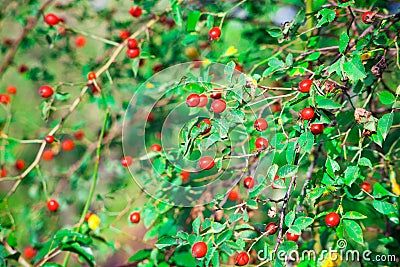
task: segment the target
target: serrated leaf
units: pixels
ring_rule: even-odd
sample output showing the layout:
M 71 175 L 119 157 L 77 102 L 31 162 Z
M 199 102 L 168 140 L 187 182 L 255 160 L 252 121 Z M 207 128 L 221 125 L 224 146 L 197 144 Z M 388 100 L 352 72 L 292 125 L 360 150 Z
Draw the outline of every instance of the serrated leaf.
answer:
M 345 31 L 341 33 L 339 43 L 339 52 L 342 53 L 345 51 L 348 45 L 350 38 L 349 40 L 349 36 L 348 36 L 346 31 Z
M 378 130 L 381 134 L 384 141 L 385 140 L 389 132 L 393 122 L 393 113 L 389 113 L 384 115 L 379 119 L 378 124 Z
M 343 64 L 343 70 L 351 81 L 355 81 L 362 80 L 366 77 L 366 73 L 364 67 L 360 58 L 360 56 L 352 56 L 354 57 L 347 61 Z

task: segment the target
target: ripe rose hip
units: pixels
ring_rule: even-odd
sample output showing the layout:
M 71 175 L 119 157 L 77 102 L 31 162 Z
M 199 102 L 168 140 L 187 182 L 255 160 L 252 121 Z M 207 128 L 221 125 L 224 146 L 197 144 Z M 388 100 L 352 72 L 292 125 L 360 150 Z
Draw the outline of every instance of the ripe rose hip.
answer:
M 203 107 L 207 105 L 208 103 L 208 99 L 207 95 L 203 94 L 202 94 L 198 97 L 200 98 L 199 105 L 198 103 L 197 107 Z
M 206 243 L 204 242 L 196 242 L 192 247 L 192 256 L 195 258 L 200 258 L 204 257 L 207 253 L 208 248 Z
M 150 148 L 151 151 L 156 152 L 160 152 L 162 149 L 161 145 L 157 144 L 153 144 Z
M 65 151 L 69 151 L 73 150 L 75 145 L 73 140 L 69 139 L 68 139 L 62 142 L 62 149 Z
M 365 24 L 369 24 L 373 23 L 373 17 L 374 15 L 372 11 L 366 11 L 368 12 L 364 12 L 362 16 L 362 20 Z
M 182 180 L 182 183 L 185 183 L 189 181 L 190 177 L 190 172 L 185 171 L 181 171 L 180 175 Z
M 222 96 L 221 88 L 215 88 L 213 92 L 210 94 L 210 98 L 215 99 L 220 99 Z M 219 91 L 216 91 L 217 90 Z
M 7 170 L 5 169 L 1 169 L 1 173 L 0 174 L 2 178 L 6 177 L 7 175 Z
M 310 120 L 314 117 L 315 113 L 313 109 L 311 108 L 304 108 L 301 112 L 301 118 L 304 120 Z
M 140 48 L 136 47 L 132 49 L 128 49 L 126 52 L 126 53 L 128 57 L 128 58 L 132 59 L 138 57 L 140 53 Z
M 268 148 L 268 140 L 266 138 L 260 137 L 258 138 L 257 138 L 255 142 L 255 147 L 256 145 L 257 150 L 264 150 Z
M 208 36 L 211 41 L 214 40 L 219 39 L 221 35 L 221 29 L 218 27 L 214 27 L 209 30 Z
M 133 161 L 132 157 L 128 156 L 126 156 L 121 159 L 121 164 L 123 167 L 127 167 L 131 165 L 133 162 Z
M 324 125 L 320 123 L 315 123 L 317 124 L 311 124 L 310 128 L 311 132 L 315 135 L 321 134 L 322 133 L 324 129 Z
M 25 167 L 25 161 L 21 159 L 18 159 L 15 164 L 15 168 L 18 170 L 23 170 Z
M 249 257 L 248 253 L 245 252 L 241 252 L 237 254 L 235 258 L 235 265 L 239 266 L 243 266 L 247 265 L 249 261 Z
M 261 132 L 267 129 L 268 128 L 268 124 L 266 120 L 262 118 L 257 119 L 254 123 L 254 127 L 257 131 Z
M 186 101 L 186 105 L 189 107 L 194 107 L 198 106 L 198 105 L 200 102 L 200 96 L 197 94 L 191 94 L 187 97 Z
M 84 138 L 85 134 L 86 133 L 82 130 L 77 130 L 74 134 L 74 138 L 77 140 L 82 140 Z
M 45 137 L 45 141 L 48 143 L 53 143 L 55 139 L 54 136 L 50 135 L 49 135 Z
M 49 199 L 47 202 L 47 207 L 50 212 L 55 212 L 57 211 L 59 207 L 59 203 L 55 200 L 53 199 Z
M 293 233 L 287 232 L 286 234 L 286 238 L 287 240 L 297 242 L 299 238 L 300 235 L 299 235 Z
M 76 47 L 84 47 L 86 43 L 86 37 L 81 35 L 77 36 L 75 39 L 75 43 Z
M 213 101 L 211 105 L 211 109 L 210 107 L 211 112 L 218 114 L 223 112 L 226 108 L 226 103 L 225 101 L 221 99 L 216 99 L 218 100 Z
M 330 212 L 332 213 L 327 214 L 325 220 L 327 226 L 329 227 L 333 227 L 338 225 L 340 221 L 340 219 L 339 215 L 335 212 Z
M 215 164 L 214 160 L 213 158 L 208 156 L 205 156 L 199 159 L 199 167 L 203 170 L 208 170 L 213 168 Z
M 362 182 L 361 184 L 361 188 L 368 193 L 371 193 L 372 191 L 371 185 L 367 182 Z
M 87 79 L 90 80 L 95 80 L 96 78 L 96 73 L 94 72 L 89 72 L 87 76 Z
M 238 191 L 234 189 L 235 190 L 231 190 L 228 195 L 228 199 L 232 201 L 236 201 L 239 197 L 239 195 Z
M 50 26 L 53 26 L 59 23 L 60 21 L 60 19 L 55 14 L 51 13 L 47 14 L 46 14 L 44 18 L 45 22 L 46 23 Z
M 138 212 L 132 212 L 129 217 L 130 222 L 135 224 L 139 223 L 140 219 L 140 213 Z
M 5 104 L 5 105 L 9 103 L 10 101 L 10 96 L 7 94 L 0 94 L 0 103 Z
M 129 38 L 127 41 L 127 46 L 129 49 L 133 49 L 137 47 L 138 45 L 138 43 L 136 39 L 134 38 Z
M 313 82 L 309 79 L 306 79 L 300 82 L 298 87 L 299 91 L 303 93 L 307 93 L 309 92 Z
M 272 235 L 276 233 L 278 229 L 278 227 L 276 223 L 275 222 L 271 222 L 269 223 L 268 223 L 265 229 L 265 230 L 268 235 Z
M 33 248 L 29 246 L 25 248 L 23 252 L 24 257 L 30 260 L 30 259 L 34 258 L 36 254 L 36 250 Z
M 46 150 L 44 151 L 42 156 L 43 160 L 48 161 L 52 160 L 54 157 L 54 153 L 53 151 L 49 149 L 50 150 Z
M 134 17 L 140 17 L 142 14 L 142 10 L 139 6 L 135 6 L 135 7 L 130 8 L 129 13 Z
M 131 35 L 129 31 L 127 30 L 121 30 L 119 34 L 119 38 L 121 39 L 125 39 L 129 37 Z
M 198 128 L 200 128 L 203 123 L 204 125 L 204 123 L 208 125 L 208 127 L 204 130 L 202 134 L 206 134 L 210 132 L 211 130 L 211 121 L 208 119 L 204 119 L 198 124 Z
M 7 88 L 7 92 L 12 95 L 16 94 L 17 90 L 18 89 L 14 86 L 8 86 Z
M 254 186 L 254 179 L 252 177 L 248 177 L 244 179 L 243 183 L 245 188 L 250 189 L 252 189 Z
M 53 90 L 50 86 L 46 85 L 39 87 L 39 92 L 40 96 L 44 98 L 48 98 L 52 96 L 53 94 Z

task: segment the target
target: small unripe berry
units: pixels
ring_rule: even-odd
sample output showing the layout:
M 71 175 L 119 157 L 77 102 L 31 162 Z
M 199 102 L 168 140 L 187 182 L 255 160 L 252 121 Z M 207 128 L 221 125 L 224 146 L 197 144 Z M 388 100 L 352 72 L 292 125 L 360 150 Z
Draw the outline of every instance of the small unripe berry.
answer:
M 313 109 L 311 108 L 305 108 L 301 111 L 301 115 L 300 113 L 302 119 L 305 120 L 310 120 L 314 117 L 315 113 Z
M 214 113 L 218 114 L 223 112 L 226 108 L 226 103 L 225 101 L 221 99 L 218 99 L 212 102 L 211 106 L 210 110 Z
M 309 79 L 306 79 L 300 82 L 298 87 L 299 91 L 303 93 L 307 93 L 309 92 L 313 82 Z
M 221 35 L 221 29 L 218 27 L 214 27 L 209 30 L 208 36 L 211 41 L 214 40 L 219 39 Z
M 248 253 L 245 252 L 241 252 L 237 254 L 235 258 L 235 265 L 239 266 L 243 266 L 247 265 L 249 261 L 249 257 Z
M 129 217 L 130 222 L 135 224 L 139 223 L 140 219 L 140 213 L 138 212 L 132 212 Z
M 53 90 L 50 86 L 46 85 L 39 87 L 39 92 L 40 96 L 44 98 L 48 98 L 52 96 L 53 94 Z
M 50 26 L 53 26 L 59 23 L 60 21 L 60 19 L 55 14 L 51 13 L 47 14 L 46 14 L 44 18 L 45 22 L 46 23 Z
M 205 156 L 199 159 L 199 167 L 203 170 L 208 170 L 213 168 L 215 164 L 214 160 L 213 158 L 208 156 Z
M 256 130 L 261 132 L 267 129 L 268 128 L 268 124 L 266 120 L 262 118 L 257 119 L 254 123 L 254 127 Z
M 207 253 L 208 249 L 207 244 L 204 242 L 196 242 L 192 247 L 192 256 L 195 258 L 200 258 L 204 257 Z
M 128 156 L 126 156 L 121 159 L 121 164 L 123 167 L 127 167 L 131 165 L 133 162 L 133 161 L 132 157 Z
M 276 233 L 278 229 L 278 227 L 276 223 L 275 222 L 272 222 L 268 223 L 265 230 L 268 235 L 272 235 Z
M 59 207 L 59 203 L 55 200 L 53 199 L 51 199 L 47 201 L 47 206 L 48 210 L 52 212 L 56 212 L 57 211 Z
M 99 226 L 101 221 L 98 215 L 94 214 L 91 214 L 88 219 L 87 221 L 88 223 L 88 227 L 92 230 L 96 230 Z
M 187 97 L 186 101 L 186 105 L 189 107 L 194 107 L 198 106 L 198 105 L 200 102 L 200 96 L 197 94 L 191 94 Z
M 340 219 L 339 215 L 335 212 L 330 212 L 332 213 L 327 214 L 325 218 L 326 225 L 329 227 L 333 227 L 338 225 L 340 221 Z

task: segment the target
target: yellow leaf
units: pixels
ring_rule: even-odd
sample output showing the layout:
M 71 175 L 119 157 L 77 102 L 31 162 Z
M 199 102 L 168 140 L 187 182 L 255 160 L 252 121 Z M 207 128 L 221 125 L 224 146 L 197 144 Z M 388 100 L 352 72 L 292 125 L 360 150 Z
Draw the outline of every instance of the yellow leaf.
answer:
M 322 266 L 323 267 L 335 267 L 340 266 L 341 262 L 341 258 L 340 254 L 336 252 L 331 252 L 333 253 L 329 253 L 327 258 Z
M 101 221 L 99 217 L 95 214 L 92 214 L 88 219 L 88 225 L 91 230 L 96 230 L 98 228 Z
M 400 185 L 399 185 L 394 177 L 391 177 L 392 188 L 392 192 L 398 196 L 400 195 Z
M 149 82 L 147 83 L 146 84 L 146 88 L 154 88 L 155 87 L 154 84 L 153 84 Z
M 234 46 L 230 46 L 225 52 L 223 55 L 224 57 L 233 55 L 234 54 L 238 52 L 238 51 Z

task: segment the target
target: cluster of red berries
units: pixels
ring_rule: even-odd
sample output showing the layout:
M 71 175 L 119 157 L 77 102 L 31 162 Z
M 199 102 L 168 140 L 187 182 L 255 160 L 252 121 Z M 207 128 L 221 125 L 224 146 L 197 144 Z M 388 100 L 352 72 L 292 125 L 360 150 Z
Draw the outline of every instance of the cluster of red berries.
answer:
M 134 38 L 129 38 L 126 43 L 128 48 L 126 52 L 127 56 L 132 59 L 138 57 L 140 53 L 140 48 L 138 47 L 138 43 L 136 39 Z

